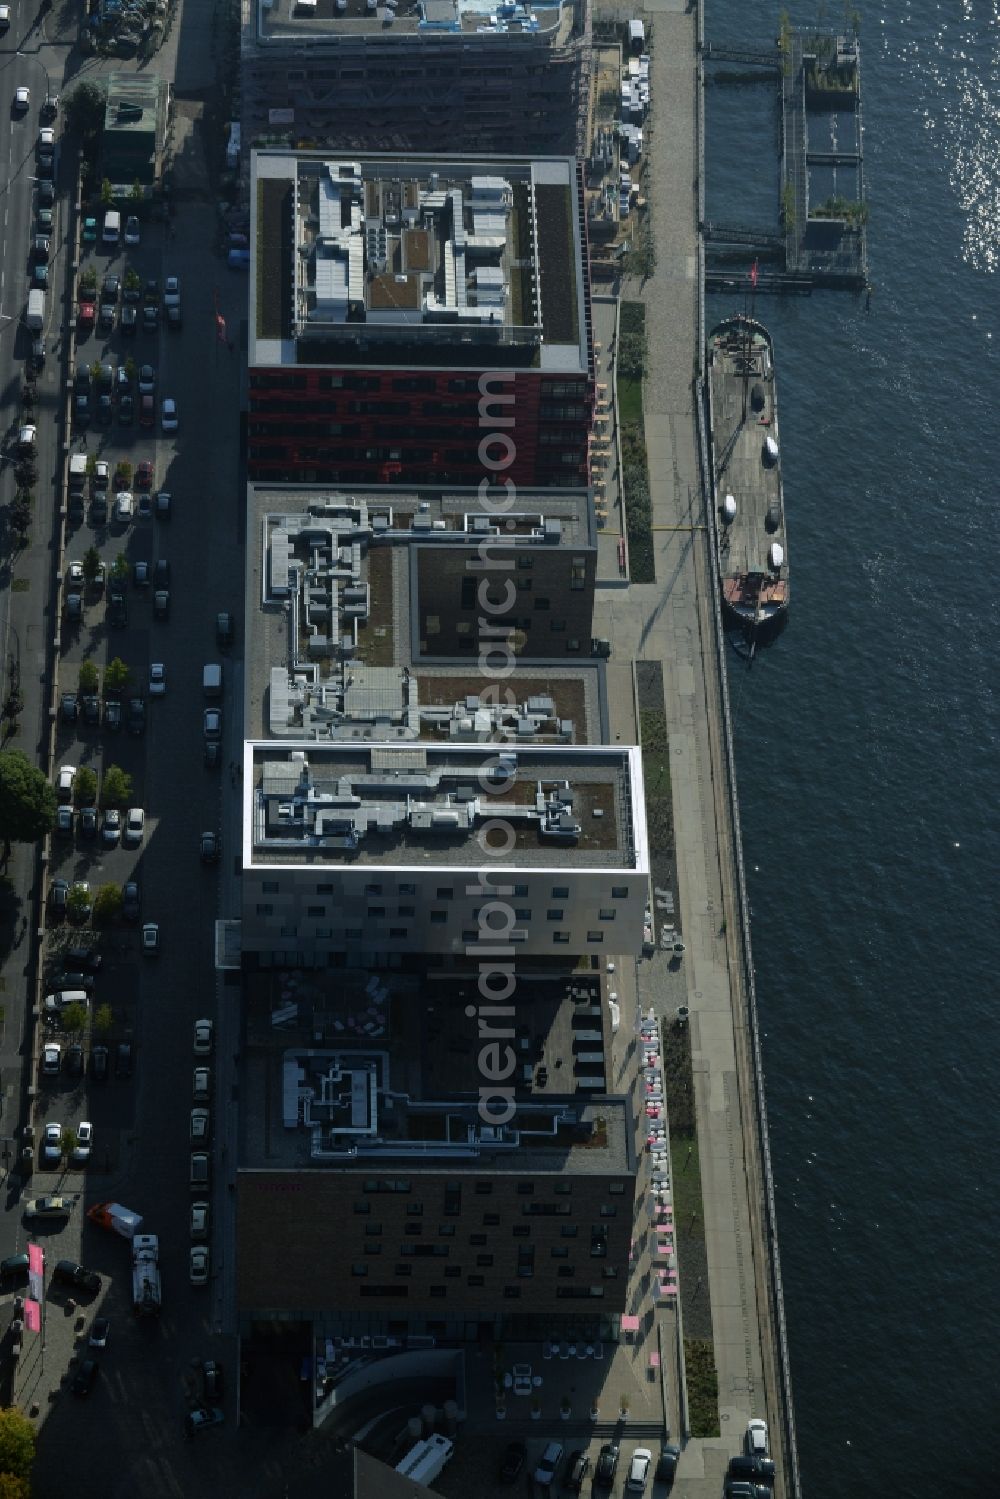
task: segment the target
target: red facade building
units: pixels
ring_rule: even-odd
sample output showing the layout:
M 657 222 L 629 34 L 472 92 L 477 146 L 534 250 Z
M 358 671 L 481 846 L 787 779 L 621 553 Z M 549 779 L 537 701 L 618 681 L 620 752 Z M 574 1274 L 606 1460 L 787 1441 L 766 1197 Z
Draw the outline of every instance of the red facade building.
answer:
M 536 487 L 576 487 L 589 483 L 588 438 L 592 417 L 594 370 L 582 192 L 577 167 L 570 158 L 503 161 L 375 157 L 342 163 L 320 156 L 262 152 L 254 156 L 253 260 L 258 270 L 249 369 L 248 467 L 251 480 L 280 483 L 476 485 L 485 478 Z

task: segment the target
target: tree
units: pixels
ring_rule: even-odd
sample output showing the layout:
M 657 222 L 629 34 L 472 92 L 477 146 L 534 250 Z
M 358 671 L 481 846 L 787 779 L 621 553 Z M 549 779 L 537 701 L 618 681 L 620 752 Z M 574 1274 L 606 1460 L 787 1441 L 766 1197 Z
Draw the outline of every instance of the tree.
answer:
M 130 381 L 135 381 L 138 373 L 138 367 L 134 358 L 130 355 L 125 361 L 124 367 L 127 375 Z
M 130 678 L 130 670 L 120 657 L 114 657 L 105 669 L 104 680 L 105 695 L 123 690 L 128 685 Z
M 73 883 L 67 898 L 67 910 L 71 919 L 81 922 L 87 919 L 91 911 L 91 899 L 89 889 L 83 883 Z
M 77 85 L 65 101 L 64 112 L 67 133 L 77 136 L 83 141 L 94 141 L 103 129 L 106 106 L 106 97 L 103 89 L 90 82 L 84 82 Z
M 145 195 L 145 191 L 141 182 L 135 178 L 131 187 L 129 195 L 129 201 L 134 205 L 140 204 L 144 201 Z
M 134 268 L 130 266 L 126 271 L 124 277 L 124 287 L 128 290 L 140 290 L 142 283 L 141 278 Z
M 27 1481 L 30 1477 L 35 1454 L 35 1432 L 29 1420 L 17 1408 L 0 1409 L 0 1473 Z
M 56 793 L 42 771 L 31 763 L 23 752 L 13 749 L 0 752 L 0 835 L 4 840 L 7 852 L 12 841 L 33 842 L 41 838 L 53 828 L 56 809 Z
M 100 377 L 101 367 L 101 360 L 94 360 L 90 366 L 89 372 L 92 380 L 96 383 Z
M 98 786 L 98 779 L 94 770 L 88 767 L 82 767 L 78 771 L 74 784 L 74 796 L 78 806 L 87 806 L 92 805 L 96 802 Z
M 123 551 L 116 555 L 110 570 L 112 578 L 119 579 L 127 579 L 129 572 L 129 565 L 127 556 Z
M 68 1156 L 76 1149 L 78 1142 L 78 1137 L 76 1131 L 70 1127 L 64 1128 L 60 1137 L 60 1146 L 63 1154 Z
M 101 204 L 106 208 L 110 207 L 114 200 L 113 186 L 111 182 L 107 177 L 102 180 L 100 192 Z
M 106 1035 L 111 1032 L 114 1026 L 114 1014 L 112 1006 L 106 1002 L 96 1007 L 93 1023 L 93 1030 L 100 1035 Z
M 115 765 L 111 765 L 105 770 L 102 789 L 102 804 L 109 807 L 127 805 L 132 797 L 132 778 L 119 767 Z
M 9 1473 L 0 1473 L 0 1499 L 30 1499 L 30 1486 L 28 1480 Z
M 99 572 L 101 561 L 100 553 L 95 546 L 91 546 L 85 553 L 82 559 L 82 565 L 84 577 L 88 585 L 93 586 Z
M 99 672 L 92 659 L 88 658 L 80 663 L 78 679 L 78 685 L 80 693 L 87 695 L 97 692 L 99 684 Z M 93 582 L 91 577 L 87 582 Z
M 95 922 L 102 925 L 108 924 L 115 920 L 120 914 L 122 906 L 122 895 L 120 887 L 116 884 L 103 884 L 97 891 L 94 900 L 94 908 L 93 912 Z
M 68 1034 L 79 1035 L 85 1030 L 87 1021 L 87 1009 L 83 1004 L 75 1003 L 64 1008 L 61 1018 L 62 1027 Z
M 80 279 L 80 286 L 81 290 L 96 290 L 98 277 L 96 269 L 92 266 L 88 266 L 81 272 Z

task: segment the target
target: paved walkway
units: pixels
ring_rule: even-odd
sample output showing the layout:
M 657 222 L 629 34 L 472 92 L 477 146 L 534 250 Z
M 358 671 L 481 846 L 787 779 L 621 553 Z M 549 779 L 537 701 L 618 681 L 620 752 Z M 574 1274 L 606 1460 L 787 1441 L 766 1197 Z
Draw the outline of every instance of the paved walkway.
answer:
M 758 1305 L 761 1266 L 750 1223 L 750 1200 L 762 1190 L 755 1170 L 746 1170 L 741 1091 L 746 1075 L 737 1068 L 737 1036 L 743 1000 L 732 980 L 723 921 L 723 882 L 728 879 L 728 822 L 718 821 L 712 735 L 718 733 L 717 672 L 711 626 L 707 539 L 702 522 L 693 383 L 697 337 L 696 65 L 695 17 L 670 0 L 640 9 L 654 29 L 651 63 L 652 123 L 646 135 L 654 187 L 650 195 L 657 263 L 655 274 L 644 286 L 627 288 L 625 295 L 640 296 L 646 305 L 648 357 L 644 412 L 654 529 L 656 584 L 600 591 L 594 633 L 612 638 L 612 662 L 661 661 L 670 738 L 679 910 L 686 951 L 680 973 L 690 1011 L 709 1279 L 722 1438 L 687 1443 L 678 1478 L 684 1495 L 718 1494 L 729 1457 L 738 1451 L 749 1416 L 772 1417 L 776 1409 L 766 1393 Z M 664 954 L 640 966 L 640 999 L 670 1017 L 680 1000 Z M 621 682 L 614 682 L 615 701 L 622 703 Z

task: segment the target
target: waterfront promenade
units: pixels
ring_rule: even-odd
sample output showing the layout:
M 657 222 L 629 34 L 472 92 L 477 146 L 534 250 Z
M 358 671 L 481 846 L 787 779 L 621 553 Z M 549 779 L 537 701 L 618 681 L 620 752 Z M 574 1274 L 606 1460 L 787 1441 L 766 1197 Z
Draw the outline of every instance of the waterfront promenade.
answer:
M 612 640 L 609 686 L 614 730 L 631 719 L 627 687 L 632 663 L 660 662 L 669 734 L 679 913 L 686 950 L 682 962 L 690 1020 L 714 1353 L 718 1372 L 721 1437 L 687 1442 L 679 1475 L 680 1490 L 691 1499 L 720 1493 L 728 1458 L 739 1451 L 748 1418 L 765 1417 L 779 1464 L 778 1495 L 795 1492 L 780 1461 L 783 1412 L 777 1375 L 777 1350 L 767 1291 L 769 1270 L 762 1214 L 764 1191 L 755 1120 L 756 1104 L 739 945 L 738 907 L 734 890 L 734 835 L 726 776 L 720 677 L 698 452 L 695 375 L 699 353 L 697 15 L 680 0 L 650 0 L 640 9 L 610 11 L 622 19 L 639 14 L 652 29 L 651 78 L 652 115 L 646 134 L 656 270 L 644 285 L 625 285 L 623 295 L 645 303 L 648 352 L 644 413 L 654 530 L 656 584 L 601 590 L 594 632 Z M 666 954 L 640 966 L 640 1001 L 671 1019 L 677 1002 L 674 975 L 668 982 Z

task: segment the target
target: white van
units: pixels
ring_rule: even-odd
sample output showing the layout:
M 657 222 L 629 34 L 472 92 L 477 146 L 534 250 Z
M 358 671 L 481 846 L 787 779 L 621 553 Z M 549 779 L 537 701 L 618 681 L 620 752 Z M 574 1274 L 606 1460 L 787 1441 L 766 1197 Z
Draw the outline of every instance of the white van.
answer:
M 57 1015 L 72 1005 L 80 1005 L 86 1008 L 89 1004 L 89 997 L 85 990 L 64 990 L 47 995 L 44 1000 L 44 1010 L 47 1015 Z
M 111 246 L 118 246 L 121 234 L 121 215 L 119 211 L 110 209 L 105 212 L 102 234 L 102 243 Z
M 203 690 L 205 698 L 221 698 L 223 680 L 222 665 L 218 663 L 209 663 L 203 667 Z
M 402 1461 L 395 1467 L 397 1472 L 415 1482 L 428 1486 L 438 1477 L 453 1453 L 453 1443 L 438 1433 L 416 1444 Z

